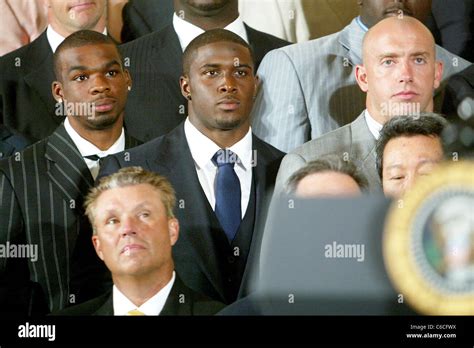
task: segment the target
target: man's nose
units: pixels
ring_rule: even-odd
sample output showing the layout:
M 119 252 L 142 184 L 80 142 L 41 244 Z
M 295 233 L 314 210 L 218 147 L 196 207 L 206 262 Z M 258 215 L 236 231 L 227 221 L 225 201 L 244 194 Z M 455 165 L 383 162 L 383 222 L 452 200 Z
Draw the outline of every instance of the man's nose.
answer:
M 232 75 L 233 74 L 225 74 L 222 79 L 222 83 L 219 88 L 219 91 L 225 93 L 233 93 L 237 91 L 237 87 L 235 79 Z
M 102 75 L 98 75 L 100 76 L 95 77 L 93 81 L 93 84 L 91 88 L 91 93 L 94 94 L 103 93 L 106 91 L 110 90 L 109 82 L 107 78 Z
M 407 83 L 408 82 L 413 82 L 413 70 L 411 64 L 408 62 L 401 62 L 400 67 L 400 78 L 399 82 Z
M 122 218 L 121 227 L 121 233 L 122 237 L 133 235 L 137 234 L 136 233 L 136 225 L 133 218 L 129 217 L 125 217 L 127 218 Z

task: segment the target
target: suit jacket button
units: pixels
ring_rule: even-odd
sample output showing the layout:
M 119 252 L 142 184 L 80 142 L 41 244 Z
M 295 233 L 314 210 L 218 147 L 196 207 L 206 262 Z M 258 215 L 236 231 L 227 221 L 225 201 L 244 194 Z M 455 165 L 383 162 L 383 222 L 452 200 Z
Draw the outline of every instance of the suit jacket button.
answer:
M 228 278 L 227 276 L 227 280 L 230 284 L 232 282 L 232 278 L 230 275 Z
M 228 256 L 227 259 L 228 263 L 233 264 L 235 262 L 235 258 L 232 256 Z

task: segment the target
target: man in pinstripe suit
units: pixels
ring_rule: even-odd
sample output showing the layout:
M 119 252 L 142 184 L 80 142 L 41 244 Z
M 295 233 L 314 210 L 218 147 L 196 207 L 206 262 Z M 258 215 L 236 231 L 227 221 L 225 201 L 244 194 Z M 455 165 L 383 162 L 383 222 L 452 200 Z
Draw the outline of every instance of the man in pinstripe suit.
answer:
M 123 69 L 120 55 L 113 41 L 105 35 L 91 31 L 78 31 L 64 40 L 55 53 L 54 64 L 57 81 L 53 82 L 52 91 L 54 98 L 58 101 L 57 108 L 65 112 L 67 118 L 51 136 L 40 141 L 0 163 L 0 244 L 10 249 L 22 246 L 34 248 L 38 251 L 37 259 L 0 255 L 0 303 L 2 313 L 38 314 L 61 309 L 71 304 L 78 303 L 97 295 L 109 284 L 108 273 L 96 256 L 91 243 L 91 230 L 83 211 L 83 196 L 93 184 L 98 171 L 101 157 L 138 145 L 137 141 L 125 135 L 123 127 L 123 115 L 128 92 L 131 82 L 128 72 Z
M 288 152 L 308 141 L 353 121 L 365 106 L 365 96 L 357 85 L 354 74 L 356 65 L 362 63 L 362 41 L 367 30 L 384 17 L 405 14 L 423 20 L 430 8 L 430 0 L 410 0 L 396 2 L 392 0 L 360 0 L 361 7 L 360 15 L 341 31 L 316 40 L 280 48 L 268 53 L 263 60 L 258 71 L 261 82 L 261 88 L 252 113 L 252 128 L 257 136 L 284 152 Z M 442 90 L 448 77 L 466 68 L 470 63 L 437 46 L 437 57 L 444 62 L 443 84 L 435 91 L 435 110 L 440 110 L 442 99 Z

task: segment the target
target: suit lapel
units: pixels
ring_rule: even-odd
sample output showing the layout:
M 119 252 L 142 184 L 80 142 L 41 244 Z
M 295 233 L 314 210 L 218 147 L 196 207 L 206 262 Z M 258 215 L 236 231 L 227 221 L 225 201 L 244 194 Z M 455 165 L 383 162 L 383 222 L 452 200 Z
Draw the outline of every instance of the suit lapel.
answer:
M 51 88 L 51 84 L 55 79 L 53 68 L 53 53 L 49 45 L 45 31 L 31 48 L 31 52 L 28 53 L 34 59 L 30 66 L 31 72 L 24 77 L 25 83 L 39 95 L 42 102 L 47 113 L 58 125 L 63 121 L 64 117 L 55 115 L 55 101 L 52 95 Z M 29 62 L 21 62 L 24 64 L 29 64 Z
M 100 300 L 104 299 L 104 301 L 100 307 L 93 314 L 93 315 L 106 316 L 112 316 L 114 315 L 113 304 L 113 292 L 111 291 L 101 296 Z
M 339 43 L 348 50 L 347 55 L 351 64 L 354 66 L 358 64 L 362 64 L 362 41 L 365 33 L 359 25 L 355 19 L 340 32 L 339 39 Z
M 66 131 L 62 123 L 58 128 L 48 139 L 46 147 L 46 154 L 48 170 L 47 174 L 58 192 L 76 209 L 82 211 L 83 196 L 93 185 L 93 179 L 85 162 Z
M 190 289 L 186 287 L 177 274 L 176 275 L 175 280 L 164 306 L 161 312 L 160 311 L 160 316 L 181 315 L 192 315 L 192 305 L 191 301 L 192 301 Z
M 187 245 L 194 255 L 202 270 L 217 291 L 223 288 L 220 275 L 224 273 L 219 270 L 219 263 L 216 254 L 208 250 L 219 250 L 221 247 L 217 240 L 225 238 L 221 235 L 216 233 L 220 227 L 217 220 L 211 207 L 200 184 L 195 167 L 184 132 L 184 122 L 178 127 L 167 135 L 158 153 L 154 158 L 150 156 L 147 163 L 151 170 L 167 176 L 171 181 L 176 191 L 177 207 L 177 214 L 181 221 L 186 221 L 186 226 L 183 226 L 178 243 Z M 221 293 L 222 298 L 226 298 L 225 294 Z M 184 209 L 179 206 L 184 203 Z
M 375 148 L 376 144 L 376 140 L 368 127 L 365 118 L 365 109 L 357 119 L 352 122 L 350 126 L 351 127 L 352 155 L 360 160 L 360 164 L 362 171 L 366 176 L 369 183 L 374 184 L 373 186 L 381 185 L 380 180 L 376 172 L 375 164 L 376 160 Z
M 244 23 L 244 25 L 247 35 L 249 42 L 249 44 L 251 47 L 255 57 L 255 63 L 258 65 L 261 61 L 265 55 L 271 48 L 267 47 L 267 45 L 262 45 L 262 40 L 259 40 L 257 36 L 259 36 L 257 31 L 256 31 L 248 26 L 248 25 Z

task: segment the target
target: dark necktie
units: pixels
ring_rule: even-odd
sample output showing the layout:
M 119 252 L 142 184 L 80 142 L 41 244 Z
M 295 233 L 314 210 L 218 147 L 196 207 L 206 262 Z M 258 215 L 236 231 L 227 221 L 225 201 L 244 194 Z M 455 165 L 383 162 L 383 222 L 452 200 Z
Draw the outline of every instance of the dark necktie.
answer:
M 234 164 L 239 161 L 239 160 L 236 154 L 229 150 L 223 150 L 221 149 L 213 156 L 212 161 L 217 165 L 218 169 L 216 177 L 215 192 L 215 196 L 216 200 L 215 205 L 215 212 L 218 219 L 227 236 L 229 242 L 232 242 L 239 227 L 241 222 L 241 192 L 240 181 L 234 170 Z
M 93 161 L 98 161 L 102 158 L 97 155 L 89 155 L 87 156 L 83 156 L 83 157 Z

